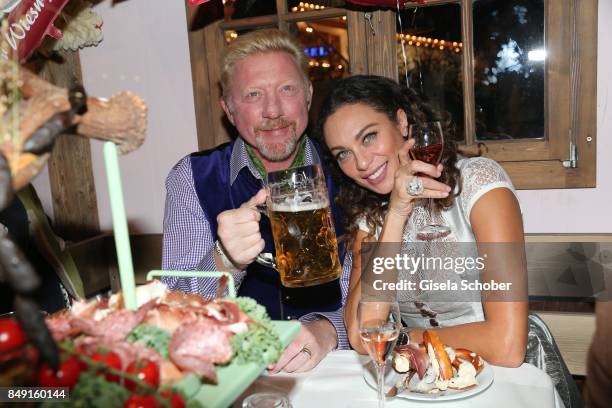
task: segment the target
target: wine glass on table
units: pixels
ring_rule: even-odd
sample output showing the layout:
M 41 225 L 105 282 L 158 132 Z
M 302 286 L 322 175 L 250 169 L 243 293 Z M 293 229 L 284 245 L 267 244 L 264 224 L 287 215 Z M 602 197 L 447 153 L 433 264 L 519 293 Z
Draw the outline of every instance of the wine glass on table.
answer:
M 412 159 L 422 161 L 433 165 L 437 165 L 441 159 L 444 146 L 444 141 L 443 132 L 439 121 L 430 122 L 416 123 L 410 125 L 409 130 L 409 136 L 416 141 L 410 151 Z M 417 236 L 426 239 L 431 239 L 446 235 L 451 232 L 448 226 L 433 221 L 434 203 L 433 199 L 429 198 L 429 207 L 431 222 L 418 231 Z
M 358 305 L 357 316 L 359 327 L 359 331 L 362 342 L 372 360 L 376 370 L 378 398 L 378 404 L 379 408 L 383 408 L 385 400 L 384 387 L 385 363 L 388 356 L 393 350 L 400 331 L 401 325 L 399 306 L 396 301 L 371 300 L 361 300 Z

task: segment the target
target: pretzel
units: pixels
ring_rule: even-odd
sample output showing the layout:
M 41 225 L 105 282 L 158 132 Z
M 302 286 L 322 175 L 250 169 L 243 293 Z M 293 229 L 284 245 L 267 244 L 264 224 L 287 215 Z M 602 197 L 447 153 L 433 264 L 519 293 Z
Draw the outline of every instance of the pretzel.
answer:
M 426 330 L 423 334 L 423 340 L 426 347 L 431 346 L 433 350 L 434 354 L 439 366 L 439 378 L 442 380 L 450 380 L 453 375 L 452 371 L 452 367 L 450 359 L 444 347 L 444 346 L 435 332 Z
M 484 368 L 484 364 L 482 360 L 479 355 L 472 351 L 464 348 L 458 348 L 454 349 L 455 353 L 455 358 L 451 364 L 458 370 L 460 365 L 462 361 L 466 361 L 471 363 L 475 369 L 477 375 Z

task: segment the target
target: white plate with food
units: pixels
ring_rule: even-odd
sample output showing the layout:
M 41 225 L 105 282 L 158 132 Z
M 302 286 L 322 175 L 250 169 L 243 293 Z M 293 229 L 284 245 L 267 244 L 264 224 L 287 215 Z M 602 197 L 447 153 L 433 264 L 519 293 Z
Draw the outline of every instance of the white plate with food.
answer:
M 492 384 L 494 377 L 493 368 L 481 357 L 466 349 L 454 348 L 443 345 L 433 331 L 426 331 L 424 335 L 424 343 L 420 345 L 405 345 L 396 347 L 392 358 L 387 359 L 385 374 L 385 392 L 389 392 L 392 388 L 396 386 L 397 397 L 410 400 L 429 401 L 446 401 L 467 398 L 478 394 L 484 391 Z M 369 386 L 376 389 L 376 377 L 374 365 L 370 362 L 364 366 L 364 379 Z

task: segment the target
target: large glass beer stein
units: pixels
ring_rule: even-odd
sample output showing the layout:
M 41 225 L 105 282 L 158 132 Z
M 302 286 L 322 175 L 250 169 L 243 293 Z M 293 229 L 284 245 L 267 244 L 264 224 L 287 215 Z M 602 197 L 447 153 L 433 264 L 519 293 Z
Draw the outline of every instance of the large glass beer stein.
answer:
M 260 254 L 257 259 L 259 263 L 273 267 L 279 272 L 282 285 L 288 287 L 300 287 L 317 285 L 331 281 L 340 277 L 342 270 L 338 254 L 338 248 L 323 171 L 320 165 L 310 165 L 268 173 L 266 183 L 268 194 L 266 206 L 271 225 L 276 253 L 276 258 L 272 259 L 271 254 Z

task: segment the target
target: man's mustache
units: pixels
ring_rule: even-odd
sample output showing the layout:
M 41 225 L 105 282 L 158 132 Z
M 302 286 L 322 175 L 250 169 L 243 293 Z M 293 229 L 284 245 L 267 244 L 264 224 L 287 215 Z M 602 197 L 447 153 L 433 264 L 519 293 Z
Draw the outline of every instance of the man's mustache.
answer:
M 254 131 L 268 131 L 272 130 L 281 129 L 291 126 L 295 128 L 296 125 L 294 121 L 287 120 L 280 118 L 282 119 L 277 119 L 265 122 L 256 127 Z

